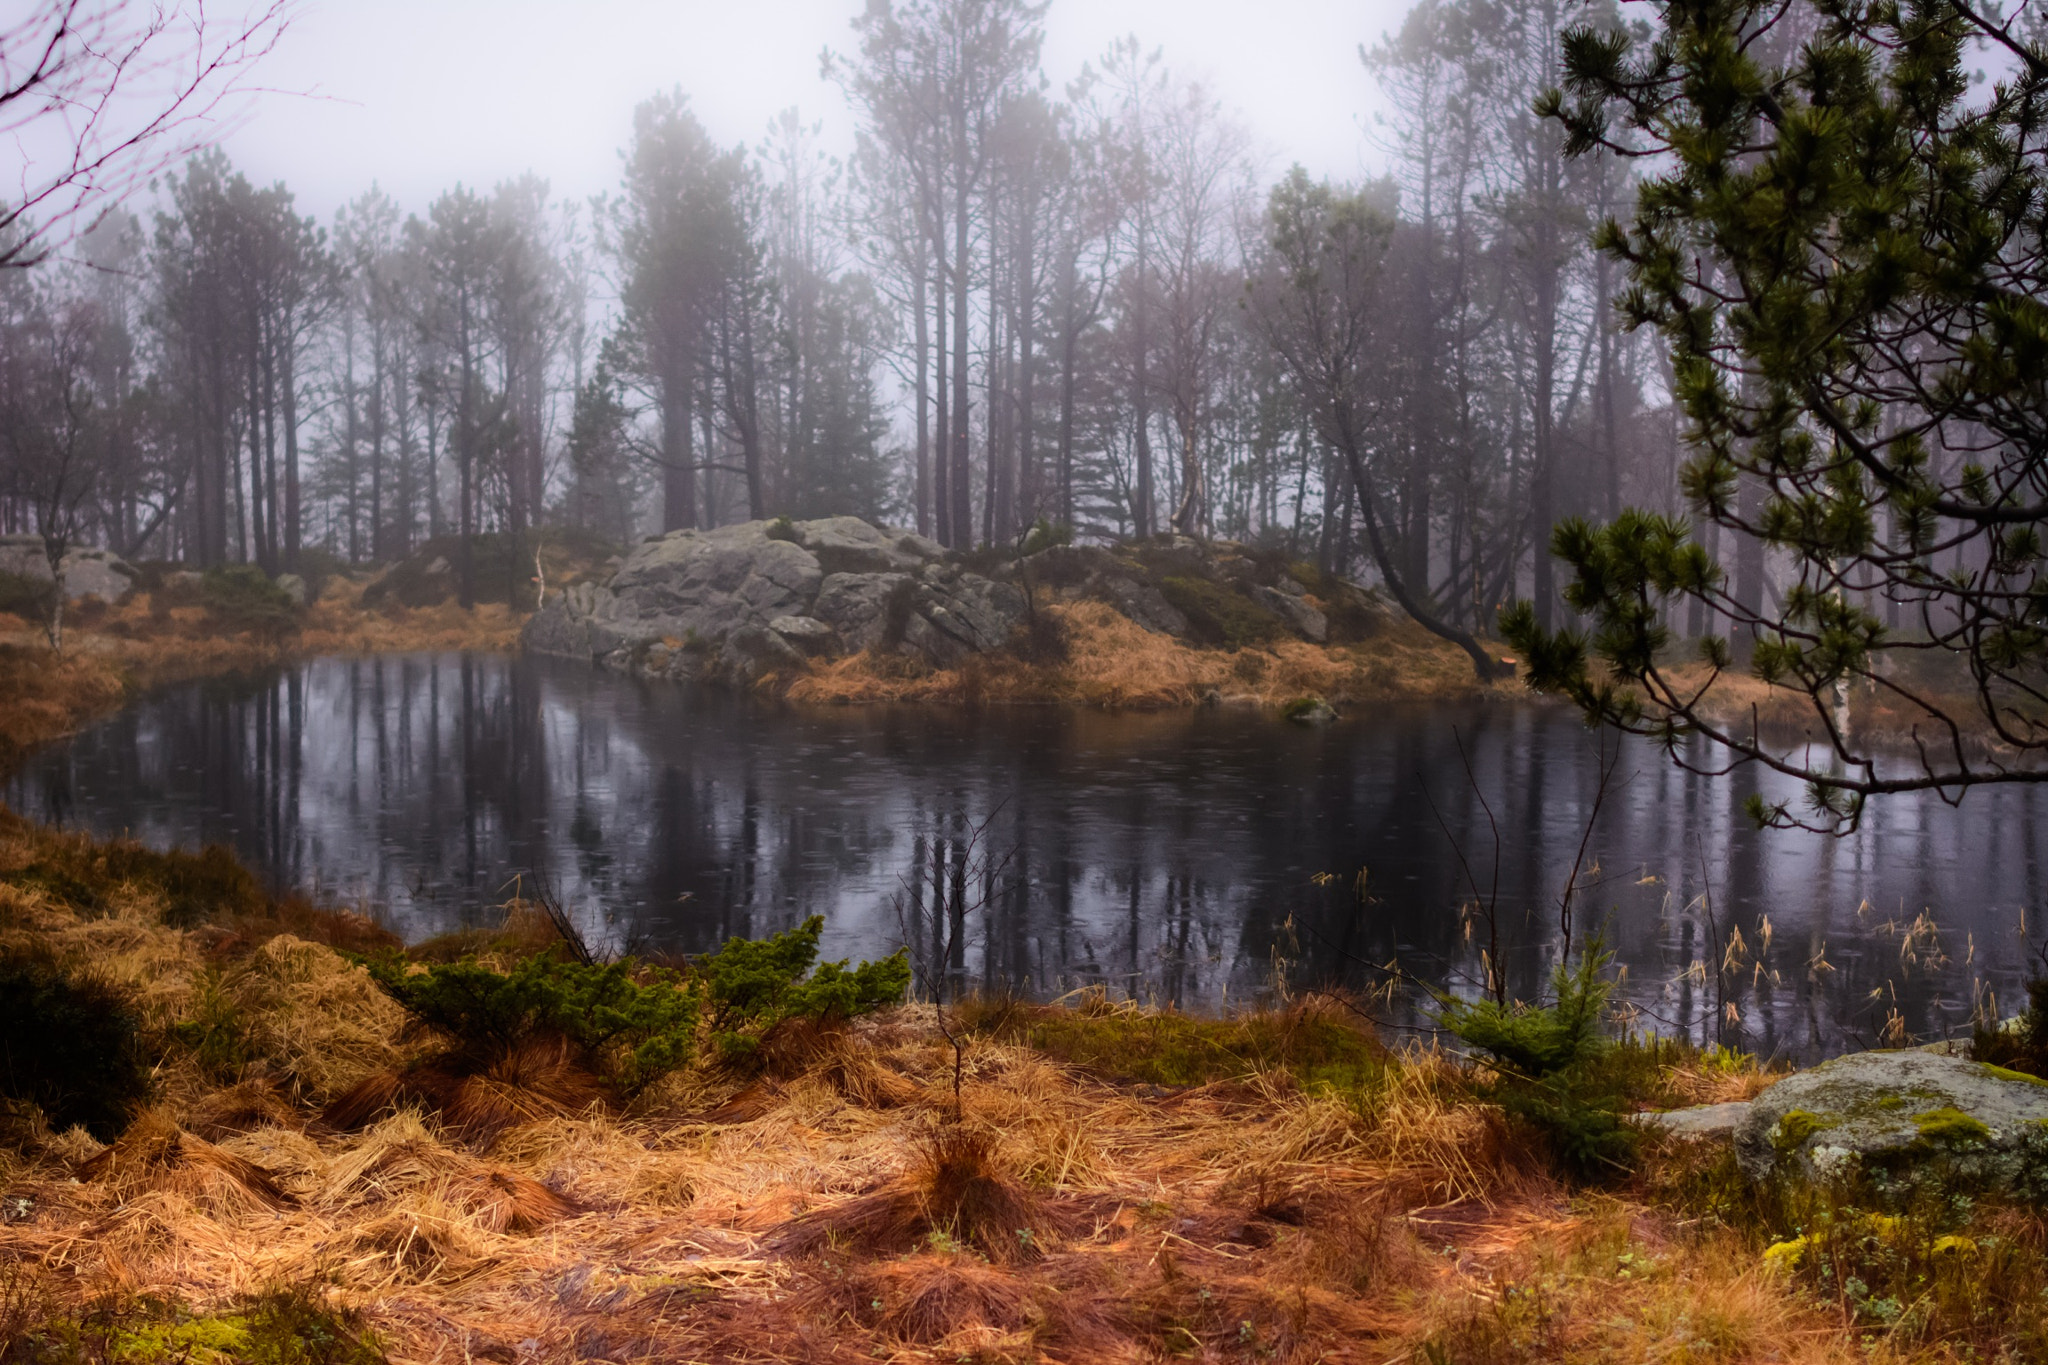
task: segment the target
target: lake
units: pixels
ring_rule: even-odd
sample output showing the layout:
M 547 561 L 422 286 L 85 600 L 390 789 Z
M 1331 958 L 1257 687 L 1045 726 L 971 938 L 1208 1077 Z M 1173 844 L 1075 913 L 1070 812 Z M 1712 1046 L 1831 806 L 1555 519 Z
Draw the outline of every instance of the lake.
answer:
M 1974 791 L 1956 808 L 1932 796 L 1888 799 L 1848 839 L 1754 829 L 1741 808 L 1752 790 L 1783 801 L 1798 789 L 1754 769 L 1716 780 L 1682 772 L 1654 747 L 1589 732 L 1566 710 L 1538 703 L 1372 705 L 1318 730 L 1235 709 L 1129 715 L 1047 708 L 795 708 L 762 699 L 634 680 L 558 659 L 456 654 L 315 660 L 263 677 L 165 690 L 32 760 L 4 785 L 4 799 L 26 815 L 166 846 L 225 842 L 279 886 L 362 907 L 411 940 L 493 919 L 519 879 L 549 888 L 598 942 L 696 951 L 824 915 L 830 956 L 878 956 L 908 941 L 931 978 L 1046 998 L 1084 987 L 1207 1010 L 1322 986 L 1369 992 L 1393 969 L 1468 992 L 1494 939 L 1515 995 L 1535 995 L 1558 953 L 1560 896 L 1579 859 L 1573 934 L 1603 931 L 1643 1025 L 1799 1058 L 1875 1043 L 1890 1027 L 1925 1039 L 1963 1031 L 1982 992 L 2013 1011 L 2030 961 L 2025 930 L 2045 896 L 2042 794 L 2023 789 Z M 1418 1021 L 1413 991 L 1367 1008 L 1394 1027 Z M 1591 830 L 1604 753 L 1613 770 Z

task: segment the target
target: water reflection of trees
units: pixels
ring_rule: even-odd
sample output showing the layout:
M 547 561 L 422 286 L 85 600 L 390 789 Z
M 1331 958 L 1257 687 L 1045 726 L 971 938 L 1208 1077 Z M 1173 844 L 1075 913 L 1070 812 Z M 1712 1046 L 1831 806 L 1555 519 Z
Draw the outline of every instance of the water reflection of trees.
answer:
M 1535 998 L 1555 961 L 1557 900 L 1597 786 L 1597 741 L 1568 718 L 1534 706 L 1397 711 L 1317 733 L 1232 714 L 1115 716 L 1063 711 L 789 710 L 550 664 L 445 656 L 321 661 L 256 684 L 199 686 L 163 694 L 27 769 L 8 798 L 41 814 L 170 843 L 225 839 L 287 883 L 377 906 L 415 937 L 486 914 L 514 873 L 544 876 L 593 932 L 694 951 L 826 914 L 830 954 L 869 954 L 942 926 L 950 987 L 1053 995 L 1086 984 L 1184 1005 L 1259 998 L 1281 969 L 1294 986 L 1366 987 L 1389 961 L 1439 982 L 1479 978 L 1473 901 L 1492 898 L 1494 828 L 1500 836 L 1497 910 L 1509 993 Z M 1845 1029 L 1874 1042 L 1892 1015 L 1922 1036 L 1965 1020 L 1976 980 L 2014 1000 L 2023 960 L 2010 932 L 2043 885 L 2034 793 L 1977 793 L 1959 814 L 1931 802 L 1877 807 L 1863 836 L 1841 842 L 1753 830 L 1741 809 L 1755 776 L 1710 781 L 1632 749 L 1594 828 L 1580 923 L 1603 925 L 1646 1024 L 1790 1052 Z M 951 875 L 971 829 L 1001 861 L 987 887 L 955 887 Z M 1930 906 L 1940 934 L 1915 921 Z

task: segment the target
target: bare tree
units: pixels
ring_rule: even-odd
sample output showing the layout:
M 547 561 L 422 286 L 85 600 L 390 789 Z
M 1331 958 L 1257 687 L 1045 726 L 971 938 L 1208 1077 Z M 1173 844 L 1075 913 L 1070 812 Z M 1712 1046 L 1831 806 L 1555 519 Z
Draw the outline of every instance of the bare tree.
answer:
M 66 587 L 65 556 L 80 539 L 103 472 L 100 413 L 91 381 L 96 365 L 94 344 L 101 331 L 97 305 L 87 298 L 57 294 L 44 285 L 17 282 L 0 329 L 0 494 L 30 508 L 52 578 L 52 597 L 45 623 L 51 649 L 61 651 Z
M 200 0 L 163 0 L 145 5 L 118 0 L 38 0 L 25 16 L 0 31 L 0 136 L 23 153 L 13 192 L 0 202 L 0 268 L 32 266 L 91 226 L 106 209 L 213 139 L 236 114 L 252 66 L 276 45 L 296 7 L 296 0 L 264 0 L 232 19 Z

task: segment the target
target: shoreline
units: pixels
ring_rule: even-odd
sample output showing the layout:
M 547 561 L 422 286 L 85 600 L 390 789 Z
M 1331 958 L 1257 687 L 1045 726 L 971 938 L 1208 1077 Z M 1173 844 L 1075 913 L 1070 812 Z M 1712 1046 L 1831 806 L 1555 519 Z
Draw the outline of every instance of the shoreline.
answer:
M 349 1364 L 555 1359 L 643 1360 L 1137 1362 L 1177 1356 L 1219 1361 L 1793 1360 L 1808 1365 L 2019 1359 L 2042 1337 L 2044 1261 L 2017 1210 L 1989 1203 L 1924 1234 L 2015 1248 L 1936 1257 L 1919 1332 L 1829 1290 L 1798 1219 L 1748 1191 L 1727 1144 L 1645 1130 L 1627 1168 L 1579 1176 L 1502 1099 L 1493 1072 L 1443 1049 L 1383 1044 L 1342 1003 L 1313 999 L 1207 1017 L 1084 995 L 1050 1006 L 995 999 L 903 1004 L 823 1027 L 789 1029 L 734 1061 L 702 1060 L 627 1100 L 527 1069 L 492 1082 L 515 1106 L 480 1131 L 428 1094 L 348 1118 L 338 1105 L 381 1076 L 425 1075 L 436 1046 L 347 953 L 389 951 L 373 925 L 347 914 L 271 899 L 232 864 L 148 854 L 11 820 L 0 822 L 0 954 L 29 952 L 111 983 L 135 1009 L 156 1060 L 152 1093 L 131 1122 L 58 1131 L 17 1107 L 0 1116 L 0 1246 L 25 1296 L 10 1333 L 105 1334 L 109 1359 L 227 1365 L 283 1311 L 359 1348 Z M 1783 1078 L 1738 1055 L 1623 1038 L 1607 1054 L 1632 1111 L 1742 1102 Z M 542 907 L 514 901 L 502 924 L 413 947 L 410 972 L 466 960 L 498 972 L 563 948 Z M 1907 1291 L 1887 1241 L 1831 1247 L 1879 1296 Z
M 1379 639 L 1351 645 L 1319 646 L 1297 641 L 1233 650 L 1196 648 L 1143 630 L 1105 605 L 1079 602 L 1046 609 L 1067 624 L 1068 654 L 1057 662 L 1033 662 L 1008 653 L 977 656 L 952 670 L 906 668 L 901 660 L 874 651 L 814 664 L 801 675 L 771 674 L 747 689 L 808 705 L 1072 706 L 1108 710 L 1169 710 L 1224 705 L 1276 710 L 1310 696 L 1341 707 L 1383 700 L 1535 699 L 1509 683 L 1478 684 L 1461 654 L 1406 622 L 1393 623 Z M 198 607 L 153 612 L 148 595 L 88 614 L 67 629 L 64 652 L 52 655 L 39 629 L 10 616 L 0 620 L 0 773 L 10 772 L 34 750 L 63 739 L 158 688 L 270 668 L 323 656 L 454 650 L 513 653 L 530 615 L 489 603 L 467 614 L 455 606 L 373 609 L 360 605 L 365 583 L 338 582 L 308 609 L 297 632 L 275 639 L 214 629 Z

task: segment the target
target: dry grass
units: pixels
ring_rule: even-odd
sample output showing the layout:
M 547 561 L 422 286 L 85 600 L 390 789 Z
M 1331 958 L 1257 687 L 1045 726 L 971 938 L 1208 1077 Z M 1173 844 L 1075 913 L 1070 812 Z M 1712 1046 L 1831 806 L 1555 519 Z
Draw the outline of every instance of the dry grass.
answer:
M 310 1126 L 314 1109 L 264 1080 L 209 1088 L 195 1076 L 168 1077 L 166 1103 L 104 1151 L 53 1141 L 9 1169 L 7 1197 L 32 1200 L 34 1215 L 0 1228 L 0 1258 L 35 1267 L 72 1303 L 113 1290 L 218 1307 L 277 1283 L 326 1282 L 401 1362 L 548 1359 L 672 1360 L 1357 1361 L 1935 1361 L 1941 1354 L 1867 1353 L 1857 1334 L 1760 1267 L 1754 1246 L 1730 1233 L 1701 1234 L 1627 1198 L 1575 1196 L 1544 1175 L 1438 1054 L 1390 1056 L 1369 1092 L 1306 1091 L 1282 1068 L 1151 1097 L 1021 1043 L 984 1038 L 969 1045 L 960 1117 L 951 1113 L 950 1049 L 906 1010 L 820 1043 L 808 1066 L 794 1056 L 720 1120 L 716 1078 L 700 1078 L 628 1114 L 556 1114 L 512 1126 L 483 1161 L 448 1124 L 404 1108 L 355 1133 Z M 133 926 L 123 972 L 173 1014 L 199 957 L 191 932 Z M 364 1027 L 345 996 L 331 991 L 337 1036 Z M 845 1084 L 849 1054 L 892 1083 Z M 1110 1028 L 1144 1024 L 1142 1015 L 1104 1014 Z M 297 943 L 284 955 L 300 961 L 328 950 Z M 401 1052 L 401 1024 L 391 1019 L 383 1045 Z
M 1378 634 L 1362 643 L 1324 647 L 1297 640 L 1238 650 L 1204 650 L 1142 628 L 1103 603 L 1080 601 L 1042 607 L 1063 624 L 1068 658 L 1060 664 L 1034 664 L 1009 654 L 979 655 L 953 670 L 925 671 L 896 656 L 865 653 L 819 664 L 788 686 L 793 700 L 839 704 L 884 702 L 1051 703 L 1108 708 L 1161 709 L 1196 705 L 1213 696 L 1227 703 L 1278 706 L 1311 694 L 1340 705 L 1404 697 L 1457 697 L 1514 692 L 1512 684 L 1479 684 L 1466 655 L 1406 620 L 1391 622 Z
M 604 1090 L 564 1039 L 535 1039 L 494 1057 L 473 1060 L 446 1053 L 423 1059 L 405 1068 L 375 1071 L 335 1098 L 322 1113 L 322 1123 L 340 1130 L 359 1129 L 375 1118 L 407 1107 L 433 1113 L 441 1124 L 478 1148 L 487 1148 L 510 1128 L 585 1111 L 601 1102 Z
M 1859 1327 L 1805 1284 L 1764 1270 L 1758 1233 L 1732 1231 L 1695 1211 L 1713 1165 L 1689 1149 L 1654 1152 L 1643 1181 L 1600 1194 L 1560 1186 L 1449 1056 L 1424 1050 L 1389 1051 L 1327 1006 L 1205 1022 L 1084 998 L 1076 1008 L 993 1006 L 975 1014 L 955 1113 L 951 1050 L 917 1008 L 785 1040 L 759 1076 L 683 1073 L 621 1110 L 524 1097 L 483 1155 L 463 1118 L 408 1094 L 355 1130 L 321 1123 L 320 1113 L 373 1079 L 412 1076 L 425 1046 L 363 972 L 327 946 L 290 934 L 260 939 L 164 926 L 154 890 L 117 883 L 85 914 L 38 888 L 0 884 L 0 942 L 28 936 L 125 984 L 160 1030 L 205 1017 L 230 1019 L 238 1042 L 227 1074 L 190 1044 L 167 1047 L 156 1106 L 107 1148 L 80 1132 L 20 1134 L 0 1155 L 0 1263 L 30 1277 L 47 1314 L 124 1296 L 223 1313 L 278 1285 L 318 1285 L 337 1311 L 359 1314 L 396 1361 L 648 1360 L 839 1361 L 1386 1361 L 1935 1362 L 1998 1359 L 1995 1330 L 1931 1341 Z M 1673 1052 L 1658 1083 L 1668 1094 L 1714 1100 L 1754 1090 L 1759 1073 L 1740 1059 Z M 2001 1212 L 1986 1227 L 2036 1262 L 2047 1239 L 2041 1219 Z M 2017 1332 L 2032 1282 L 2014 1272 L 1999 1292 Z

